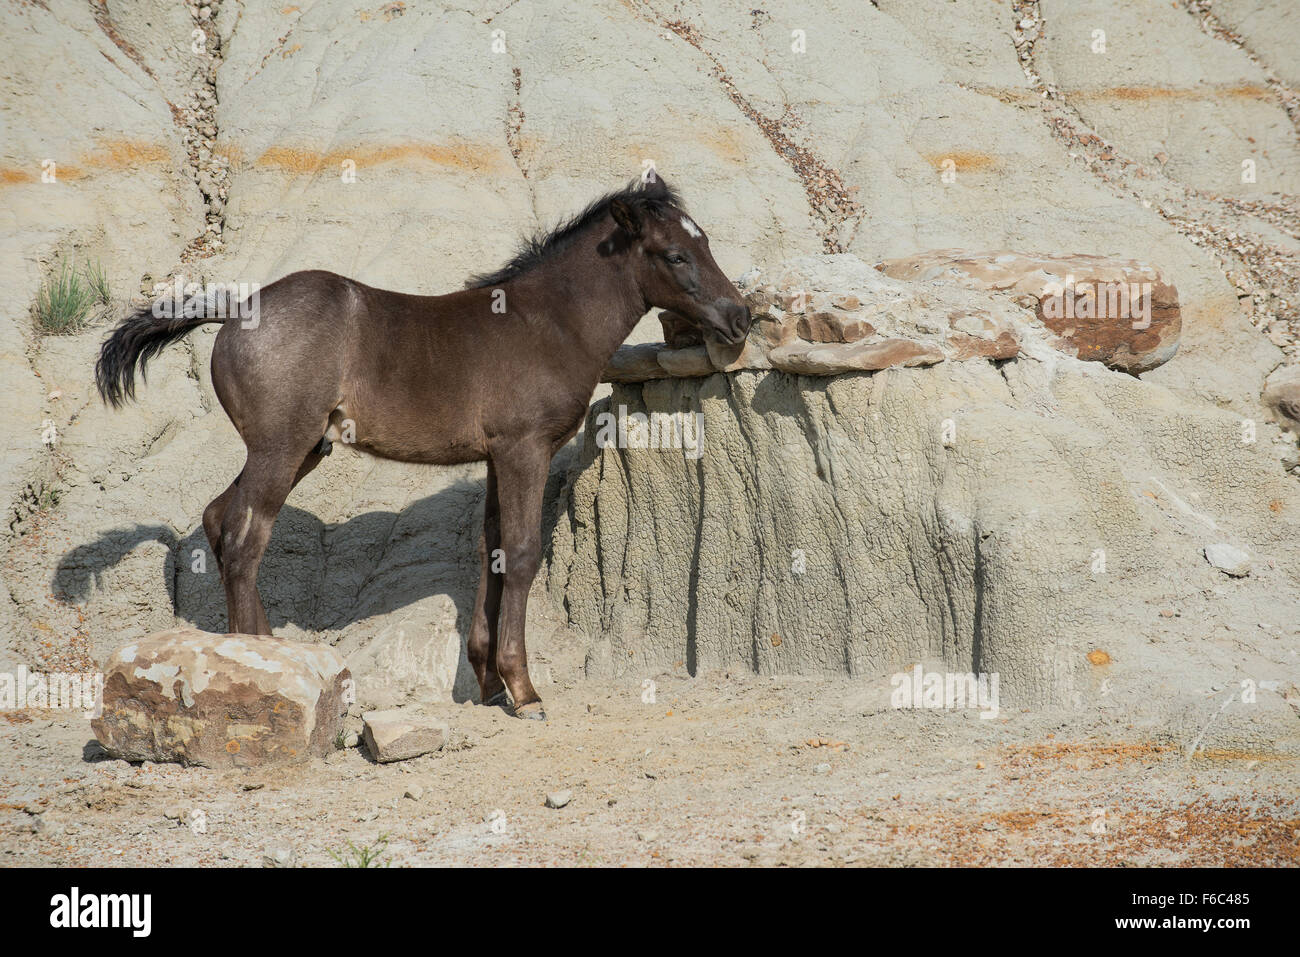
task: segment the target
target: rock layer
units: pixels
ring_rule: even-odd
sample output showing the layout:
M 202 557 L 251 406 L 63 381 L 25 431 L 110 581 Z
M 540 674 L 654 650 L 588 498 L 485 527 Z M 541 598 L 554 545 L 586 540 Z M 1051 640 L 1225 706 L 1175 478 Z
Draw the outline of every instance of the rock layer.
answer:
M 1159 366 L 1176 352 L 1181 326 L 1177 292 L 1154 267 L 1136 261 L 1090 256 L 1034 256 L 1011 253 L 969 254 L 947 250 L 877 264 L 885 279 L 850 254 L 799 258 L 741 285 L 755 321 L 745 342 L 731 347 L 708 340 L 686 318 L 671 312 L 660 312 L 665 344 L 641 344 L 620 348 L 605 372 L 605 382 L 631 382 L 753 369 L 772 369 L 806 375 L 825 375 L 978 359 L 1007 359 L 1042 347 L 1137 374 Z
M 888 276 L 910 281 L 955 283 L 969 289 L 1004 292 L 1033 308 L 1039 320 L 1055 334 L 1050 340 L 1053 346 L 1087 361 L 1098 361 L 1112 368 L 1136 374 L 1161 366 L 1177 352 L 1182 325 L 1178 291 L 1154 265 L 1136 260 L 1077 254 L 1044 255 L 1000 251 L 977 253 L 953 249 L 932 251 L 876 264 Z

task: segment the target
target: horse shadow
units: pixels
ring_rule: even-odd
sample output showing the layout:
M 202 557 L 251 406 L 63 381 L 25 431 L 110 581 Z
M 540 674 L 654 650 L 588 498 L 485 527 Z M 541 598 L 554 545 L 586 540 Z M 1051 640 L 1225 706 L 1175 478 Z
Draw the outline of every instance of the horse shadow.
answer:
M 324 639 L 358 622 L 395 612 L 438 594 L 446 594 L 455 606 L 455 627 L 462 644 L 452 694 L 457 702 L 472 696 L 461 689 L 478 689 L 463 648 L 473 614 L 479 578 L 478 548 L 486 480 L 460 480 L 397 511 L 371 510 L 335 524 L 324 522 L 311 512 L 287 503 L 278 514 L 258 578 L 258 589 L 275 633 L 291 626 Z M 166 587 L 174 615 L 198 629 L 221 634 L 227 627 L 225 593 L 200 520 L 183 538 L 165 524 L 138 524 L 104 530 L 94 540 L 71 548 L 59 561 L 51 582 L 53 595 L 66 602 L 83 603 L 105 590 L 107 573 L 147 541 L 163 544 L 167 552 L 157 573 Z M 556 502 L 564 476 L 553 472 L 548 482 L 542 546 L 546 552 L 563 508 Z

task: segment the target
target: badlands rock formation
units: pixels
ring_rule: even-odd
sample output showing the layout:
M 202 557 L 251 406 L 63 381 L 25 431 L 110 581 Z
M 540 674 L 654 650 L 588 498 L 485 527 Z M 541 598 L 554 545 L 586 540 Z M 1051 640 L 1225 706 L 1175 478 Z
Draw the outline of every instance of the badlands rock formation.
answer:
M 1206 643 L 1162 649 L 1156 624 L 1210 595 L 1290 637 L 1286 648 L 1263 640 L 1250 667 L 1285 685 L 1295 679 L 1293 625 L 1300 608 L 1295 579 L 1300 489 L 1279 467 L 1256 422 L 1069 354 L 1079 344 L 1060 337 L 1007 297 L 940 282 L 916 284 L 887 279 L 849 255 L 802 260 L 778 273 L 777 290 L 790 278 L 811 303 L 839 301 L 836 329 L 879 328 L 898 359 L 873 372 L 844 370 L 862 340 L 829 344 L 793 339 L 806 354 L 838 348 L 836 374 L 799 375 L 780 368 L 792 345 L 778 346 L 738 371 L 616 382 L 611 396 L 593 407 L 553 543 L 550 592 L 593 642 L 588 673 L 641 678 L 684 663 L 687 670 L 749 668 L 765 673 L 890 673 L 923 659 L 947 671 L 999 674 L 1004 704 L 1028 708 L 1157 695 L 1165 708 L 1192 706 L 1196 678 L 1223 667 Z M 954 310 L 991 344 L 1008 341 L 1006 352 L 967 352 L 955 335 Z M 1279 699 L 1275 716 L 1283 729 L 1292 721 Z M 807 335 L 806 317 L 782 325 Z
M 529 642 L 536 680 L 568 625 L 594 628 L 595 665 L 648 625 L 645 658 L 741 663 L 746 667 L 851 670 L 929 650 L 953 661 L 996 662 L 1053 699 L 1090 686 L 1075 670 L 1090 626 L 1138 644 L 1123 668 L 1181 668 L 1195 648 L 1226 674 L 1281 645 L 1266 632 L 1208 640 L 1194 625 L 1204 602 L 1234 602 L 1245 626 L 1294 621 L 1294 482 L 1280 464 L 1288 449 L 1259 400 L 1266 376 L 1296 359 L 1297 23 L 1286 4 L 1266 2 L 845 2 L 675 5 L 657 0 L 573 6 L 518 3 L 45 0 L 4 5 L 0 157 L 0 488 L 9 512 L 0 549 L 0 668 L 87 666 L 125 642 L 179 624 L 224 631 L 223 594 L 199 524 L 202 509 L 242 468 L 242 449 L 209 384 L 212 326 L 158 358 L 138 403 L 120 414 L 102 409 L 89 384 L 103 323 L 69 337 L 37 337 L 29 311 L 42 282 L 66 260 L 103 262 L 120 315 L 135 296 L 174 276 L 265 283 L 301 267 L 324 267 L 406 292 L 441 293 L 508 255 L 520 234 L 547 225 L 652 164 L 683 192 L 730 276 L 824 253 L 850 253 L 868 265 L 948 249 L 1065 252 L 1152 263 L 1180 293 L 1179 353 L 1138 380 L 1097 363 L 1015 356 L 827 377 L 757 370 L 613 386 L 616 405 L 708 412 L 701 459 L 574 447 L 559 460 L 549 495 L 557 524 L 552 615 L 538 601 Z M 434 470 L 366 460 L 340 449 L 296 490 L 277 524 L 260 583 L 277 634 L 333 644 L 353 666 L 364 707 L 468 697 L 475 688 L 461 650 L 475 584 L 482 466 Z M 1252 573 L 1230 582 L 1203 559 L 1204 534 L 1253 551 Z M 934 301 L 1021 314 L 1011 298 L 949 285 Z M 788 628 L 810 596 L 826 604 L 825 643 Z M 651 529 L 680 544 L 660 581 L 647 580 Z M 808 341 L 857 334 L 851 324 L 808 317 Z M 696 376 L 715 367 L 687 347 L 670 373 Z M 1149 616 L 1176 632 L 1168 647 L 1140 644 Z M 805 551 L 804 579 L 778 577 L 796 547 Z M 631 341 L 658 342 L 664 333 L 649 315 Z M 1104 547 L 1107 576 L 1078 578 Z M 625 598 L 619 566 L 595 561 L 629 556 Z M 557 496 L 580 452 L 571 495 Z M 626 475 L 621 493 L 596 480 Z M 694 592 L 682 565 L 700 564 Z

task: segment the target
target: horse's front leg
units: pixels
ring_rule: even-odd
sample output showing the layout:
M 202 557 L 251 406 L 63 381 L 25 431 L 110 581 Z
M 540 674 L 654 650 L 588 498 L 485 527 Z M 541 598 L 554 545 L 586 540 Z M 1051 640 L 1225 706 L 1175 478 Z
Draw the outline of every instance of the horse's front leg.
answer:
M 501 592 L 496 665 L 514 703 L 514 715 L 519 717 L 545 721 L 546 715 L 528 674 L 525 640 L 526 609 L 529 592 L 541 562 L 541 528 L 542 502 L 551 454 L 551 442 L 529 438 L 506 443 L 492 451 L 498 486 L 501 544 L 504 563 L 504 584 Z
M 503 582 L 499 508 L 495 470 L 489 460 L 487 472 L 483 533 L 480 537 L 479 552 L 481 566 L 480 581 L 467 643 L 467 656 L 480 686 L 481 702 L 485 705 L 502 705 L 506 703 L 506 690 L 496 666 L 498 625 Z

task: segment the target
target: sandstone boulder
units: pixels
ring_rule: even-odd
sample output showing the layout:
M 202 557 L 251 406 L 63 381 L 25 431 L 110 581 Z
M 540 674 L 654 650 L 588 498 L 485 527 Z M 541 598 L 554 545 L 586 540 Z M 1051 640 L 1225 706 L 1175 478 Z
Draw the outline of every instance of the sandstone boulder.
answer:
M 1168 361 L 1178 349 L 1182 323 L 1177 289 L 1153 265 L 1136 260 L 1078 254 L 1050 255 L 1002 251 L 974 253 L 948 248 L 877 263 L 877 268 L 890 277 L 921 282 L 952 282 L 966 288 L 1002 292 L 1025 301 L 1054 336 L 1052 345 L 1084 360 L 1101 362 L 1112 368 L 1136 374 L 1148 371 Z
M 110 754 L 128 760 L 173 761 L 216 768 L 262 766 L 300 761 L 330 753 L 341 728 L 351 690 L 351 675 L 333 648 L 269 637 L 230 634 L 219 635 L 183 628 L 148 636 L 122 647 L 111 657 L 106 669 L 102 715 L 91 723 L 97 739 Z

